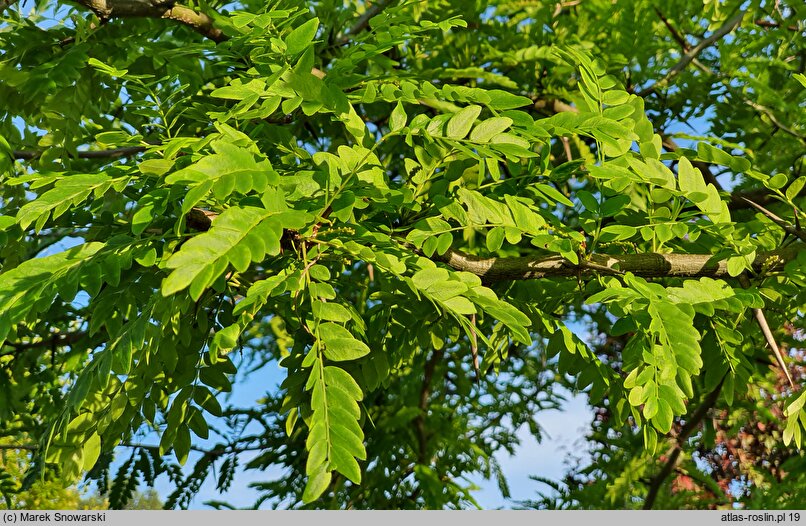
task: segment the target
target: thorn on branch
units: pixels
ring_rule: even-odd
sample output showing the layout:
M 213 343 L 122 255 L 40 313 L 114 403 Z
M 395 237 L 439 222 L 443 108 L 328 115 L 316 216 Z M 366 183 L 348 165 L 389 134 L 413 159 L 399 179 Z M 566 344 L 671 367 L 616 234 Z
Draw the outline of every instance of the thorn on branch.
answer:
M 764 336 L 767 343 L 770 347 L 775 357 L 777 363 L 784 373 L 791 388 L 795 390 L 796 388 L 783 356 L 774 338 L 762 309 L 758 308 L 752 308 L 753 312 L 757 322 Z M 744 273 L 739 276 L 739 281 L 742 287 L 746 289 L 750 287 L 750 281 Z

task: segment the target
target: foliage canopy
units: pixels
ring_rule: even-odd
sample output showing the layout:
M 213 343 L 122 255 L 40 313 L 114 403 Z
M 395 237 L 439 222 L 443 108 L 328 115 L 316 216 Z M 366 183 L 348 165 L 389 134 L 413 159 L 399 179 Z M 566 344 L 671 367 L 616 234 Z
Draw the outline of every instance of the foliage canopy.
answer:
M 0 437 L 38 452 L 25 484 L 53 472 L 69 483 L 84 477 L 97 480 L 112 506 L 123 507 L 138 484 L 166 474 L 177 486 L 165 506 L 185 507 L 212 472 L 224 491 L 241 467 L 281 474 L 256 485 L 263 503 L 293 507 L 430 508 L 473 506 L 471 475 L 498 479 L 505 497 L 509 490 L 493 454 L 515 449 L 522 425 L 540 437 L 539 411 L 561 405 L 560 386 L 586 393 L 597 414 L 590 431 L 592 456 L 532 507 L 630 507 L 785 506 L 804 501 L 806 403 L 802 320 L 806 281 L 804 216 L 806 92 L 803 3 L 778 1 L 566 2 L 440 0 L 430 1 L 211 1 L 77 0 L 73 3 L 0 1 Z M 222 394 L 280 364 L 285 380 L 251 407 L 222 404 Z M 20 487 L 0 482 L 6 495 Z M 193 453 L 193 470 L 181 470 Z

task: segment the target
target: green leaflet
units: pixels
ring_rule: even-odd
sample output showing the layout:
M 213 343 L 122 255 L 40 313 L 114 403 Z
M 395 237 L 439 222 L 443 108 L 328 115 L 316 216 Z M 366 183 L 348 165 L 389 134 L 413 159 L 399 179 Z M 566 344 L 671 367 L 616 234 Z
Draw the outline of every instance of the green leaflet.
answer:
M 286 50 L 289 55 L 293 55 L 302 51 L 310 45 L 317 31 L 319 24 L 319 18 L 314 18 L 305 22 L 301 25 L 291 31 L 285 38 Z
M 13 326 L 35 309 L 47 308 L 57 293 L 63 294 L 64 299 L 69 301 L 75 296 L 80 269 L 89 259 L 106 245 L 93 241 L 49 256 L 28 260 L 7 272 L 0 274 L 0 303 L 4 315 L 0 319 L 0 341 L 4 340 Z
M 304 502 L 310 502 L 318 498 L 325 490 L 334 470 L 337 471 L 355 483 L 361 483 L 361 471 L 356 459 L 366 460 L 366 451 L 363 444 L 364 435 L 357 422 L 357 415 L 344 410 L 344 397 L 354 403 L 364 398 L 361 389 L 352 377 L 342 369 L 334 366 L 325 366 L 321 358 L 316 358 L 312 365 L 308 382 L 311 387 L 311 407 L 312 413 L 306 445 L 308 456 L 306 467 L 308 479 L 303 496 Z
M 226 209 L 214 222 L 210 230 L 191 239 L 167 260 L 166 267 L 174 270 L 162 283 L 162 294 L 168 296 L 191 286 L 190 293 L 194 299 L 198 299 L 203 291 L 224 272 L 230 263 L 239 273 L 245 271 L 252 262 L 262 261 L 267 255 L 277 255 L 280 251 L 279 241 L 285 228 L 300 228 L 304 223 L 304 215 L 294 212 L 276 213 L 265 209 L 252 207 Z
M 255 161 L 253 154 L 248 150 L 223 141 L 217 141 L 212 144 L 216 153 L 203 157 L 195 163 L 167 176 L 165 182 L 171 185 L 187 185 L 192 188 L 182 208 L 187 212 L 193 206 L 211 189 L 216 199 L 226 199 L 234 190 L 243 195 L 253 191 L 262 193 L 268 185 L 276 186 L 279 182 L 279 176 L 267 160 Z M 201 192 L 195 193 L 193 188 L 201 188 Z
M 16 217 L 18 223 L 22 229 L 27 229 L 30 224 L 35 222 L 35 231 L 39 232 L 52 214 L 54 220 L 60 216 L 70 208 L 80 204 L 92 194 L 96 197 L 100 197 L 109 189 L 114 186 L 125 185 L 126 178 L 113 178 L 103 173 L 87 174 L 68 175 L 58 179 L 53 188 L 42 195 L 21 207 Z
M 471 105 L 464 108 L 457 113 L 453 115 L 447 124 L 447 128 L 446 133 L 447 137 L 455 139 L 463 139 L 470 131 L 477 118 L 481 111 L 481 107 L 476 105 Z
M 358 359 L 368 354 L 370 350 L 368 346 L 355 338 L 347 329 L 342 326 L 332 322 L 326 322 L 318 325 L 317 330 L 319 337 L 319 341 L 324 353 L 325 357 L 333 361 L 346 361 Z M 342 307 L 348 315 L 347 310 Z M 319 312 L 323 312 L 320 307 Z
M 446 269 L 437 267 L 426 267 L 416 272 L 411 279 L 412 285 L 427 298 L 435 303 L 438 307 L 458 318 L 477 313 L 486 313 L 501 321 L 510 331 L 513 338 L 527 345 L 531 343 L 531 338 L 526 327 L 531 325 L 531 320 L 516 308 L 504 301 L 498 299 L 494 292 L 487 287 L 483 287 L 477 277 L 471 280 L 462 279 L 463 275 L 456 273 L 449 273 Z

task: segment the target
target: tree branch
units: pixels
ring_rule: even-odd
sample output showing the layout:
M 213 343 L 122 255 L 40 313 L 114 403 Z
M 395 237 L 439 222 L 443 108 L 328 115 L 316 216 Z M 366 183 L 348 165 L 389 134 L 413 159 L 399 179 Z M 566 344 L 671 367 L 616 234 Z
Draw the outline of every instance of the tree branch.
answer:
M 674 27 L 668 19 L 656 6 L 653 9 L 672 35 L 672 36 L 685 52 L 689 51 L 690 47 L 689 43 L 685 39 Z
M 147 147 L 139 146 L 134 146 L 130 147 L 124 147 L 107 150 L 83 151 L 77 152 L 75 158 L 86 159 L 112 159 L 131 156 L 145 151 Z M 44 152 L 40 151 L 26 150 L 14 150 L 13 157 L 20 160 L 34 160 L 40 158 Z
M 425 425 L 425 418 L 427 411 L 432 388 L 431 384 L 437 364 L 442 361 L 444 355 L 444 351 L 434 349 L 424 368 L 424 377 L 420 392 L 418 407 L 420 411 L 414 421 L 414 425 L 418 441 L 418 463 L 423 464 L 428 464 L 427 459 L 427 431 Z
M 50 338 L 32 342 L 14 342 L 6 341 L 1 345 L 12 347 L 15 353 L 34 348 L 45 347 L 56 347 L 73 344 L 84 338 L 88 334 L 85 332 L 80 332 L 76 333 L 55 333 Z
M 184 6 L 170 2 L 154 3 L 148 0 L 75 0 L 80 4 L 95 12 L 100 18 L 130 18 L 134 17 L 155 18 L 163 18 L 179 22 L 217 43 L 227 40 L 227 36 L 219 29 L 214 26 L 213 19 L 207 15 Z
M 519 280 L 588 275 L 605 272 L 616 273 L 630 272 L 637 276 L 648 277 L 721 277 L 728 276 L 726 260 L 718 261 L 710 254 L 699 254 L 649 253 L 613 255 L 607 254 L 591 254 L 589 261 L 582 261 L 577 265 L 558 255 L 534 257 L 496 257 L 484 258 L 467 254 L 456 250 L 450 250 L 442 256 L 435 256 L 434 259 L 444 262 L 456 270 L 470 272 L 488 281 Z M 753 269 L 758 272 L 765 270 L 780 270 L 789 261 L 793 260 L 804 247 L 799 244 L 771 252 L 758 254 L 753 263 Z
M 782 25 L 776 22 L 766 20 L 762 19 L 758 19 L 753 22 L 760 27 L 769 28 L 780 28 L 782 27 L 790 31 L 799 31 L 799 28 L 795 25 L 782 26 Z
M 716 402 L 720 393 L 724 380 L 724 376 L 717 387 L 710 393 L 683 427 L 678 435 L 675 439 L 675 443 L 670 453 L 666 462 L 659 473 L 652 478 L 649 485 L 649 490 L 643 508 L 647 510 L 652 508 L 656 499 L 661 486 L 671 473 L 676 465 L 684 443 L 689 436 L 700 423 Z
M 588 259 L 575 264 L 558 255 L 523 257 L 493 257 L 485 258 L 468 254 L 457 250 L 448 250 L 443 256 L 434 255 L 432 259 L 445 263 L 457 270 L 470 272 L 488 281 L 519 280 L 590 275 L 599 273 L 620 274 L 627 272 L 644 277 L 719 277 L 728 276 L 726 260 L 719 261 L 709 254 L 642 253 L 636 254 L 592 254 Z M 754 272 L 781 270 L 785 264 L 794 259 L 803 248 L 801 243 L 782 249 L 757 255 L 753 263 Z M 198 231 L 209 230 L 218 213 L 195 208 L 186 215 L 187 225 Z
M 788 127 L 781 122 L 770 109 L 755 102 L 747 98 L 744 98 L 744 102 L 759 112 L 767 116 L 773 125 L 788 134 L 799 139 L 804 140 L 804 135 Z
M 644 97 L 658 89 L 666 85 L 684 69 L 706 48 L 710 46 L 729 33 L 740 24 L 745 14 L 744 9 L 730 19 L 722 26 L 714 32 L 708 37 L 700 41 L 696 46 L 685 53 L 681 59 L 663 78 L 647 88 L 638 93 L 639 96 Z
M 0 444 L 0 450 L 17 450 L 36 451 L 40 448 L 36 445 L 24 444 Z
M 794 227 L 786 221 L 767 209 L 749 199 L 742 197 L 747 203 L 761 212 L 780 227 L 788 233 L 806 242 L 806 231 Z
M 351 38 L 365 29 L 368 25 L 370 20 L 382 12 L 387 7 L 393 3 L 391 0 L 379 0 L 365 10 L 365 11 L 347 31 L 340 37 L 338 41 L 340 45 L 348 43 Z
M 17 2 L 19 0 L 0 0 L 0 15 L 7 8 L 11 6 Z
M 533 100 L 535 109 L 543 111 L 547 113 L 554 114 L 564 112 L 578 113 L 579 112 L 578 108 L 557 99 L 543 99 L 535 95 L 529 97 Z

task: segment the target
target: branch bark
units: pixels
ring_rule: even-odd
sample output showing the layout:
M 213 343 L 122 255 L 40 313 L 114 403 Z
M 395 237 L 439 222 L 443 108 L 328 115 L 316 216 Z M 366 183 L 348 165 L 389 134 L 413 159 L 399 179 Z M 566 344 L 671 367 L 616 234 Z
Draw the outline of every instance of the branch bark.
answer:
M 758 19 L 753 22 L 758 26 L 766 28 L 780 28 L 782 27 L 790 31 L 799 31 L 798 25 L 793 25 L 783 26 L 777 22 L 762 19 Z
M 134 146 L 130 147 L 124 147 L 107 150 L 83 151 L 77 152 L 76 158 L 85 159 L 112 159 L 134 155 L 145 151 L 147 147 L 139 146 Z M 14 150 L 13 157 L 20 160 L 34 160 L 39 158 L 43 153 L 42 151 L 22 150 Z
M 132 18 L 136 17 L 151 18 L 163 18 L 179 22 L 217 43 L 227 40 L 227 36 L 219 29 L 215 27 L 213 19 L 207 15 L 187 7 L 169 2 L 154 2 L 147 0 L 77 0 L 78 3 L 93 11 L 101 18 Z
M 434 255 L 432 259 L 445 263 L 456 270 L 470 272 L 488 281 L 520 280 L 591 275 L 598 274 L 621 274 L 629 272 L 642 277 L 729 277 L 726 260 L 718 261 L 710 254 L 641 253 L 635 254 L 592 254 L 589 259 L 576 264 L 558 255 L 517 257 L 492 257 L 486 258 L 467 254 L 458 250 L 448 250 L 443 256 Z M 799 243 L 775 251 L 758 253 L 753 263 L 753 270 L 757 272 L 781 270 L 785 264 L 797 257 L 804 245 Z M 195 208 L 186 215 L 187 225 L 198 231 L 209 231 L 218 213 Z
M 615 255 L 603 254 L 591 254 L 589 261 L 582 261 L 577 265 L 558 255 L 535 257 L 498 257 L 484 258 L 466 254 L 460 251 L 450 250 L 443 255 L 434 258 L 447 264 L 456 270 L 470 272 L 490 282 L 506 280 L 519 280 L 590 275 L 600 273 L 620 273 L 629 272 L 642 277 L 728 277 L 726 260 L 718 261 L 711 254 L 674 254 L 648 253 Z M 788 262 L 794 259 L 803 248 L 801 243 L 784 249 L 758 254 L 753 263 L 753 271 L 780 270 Z

